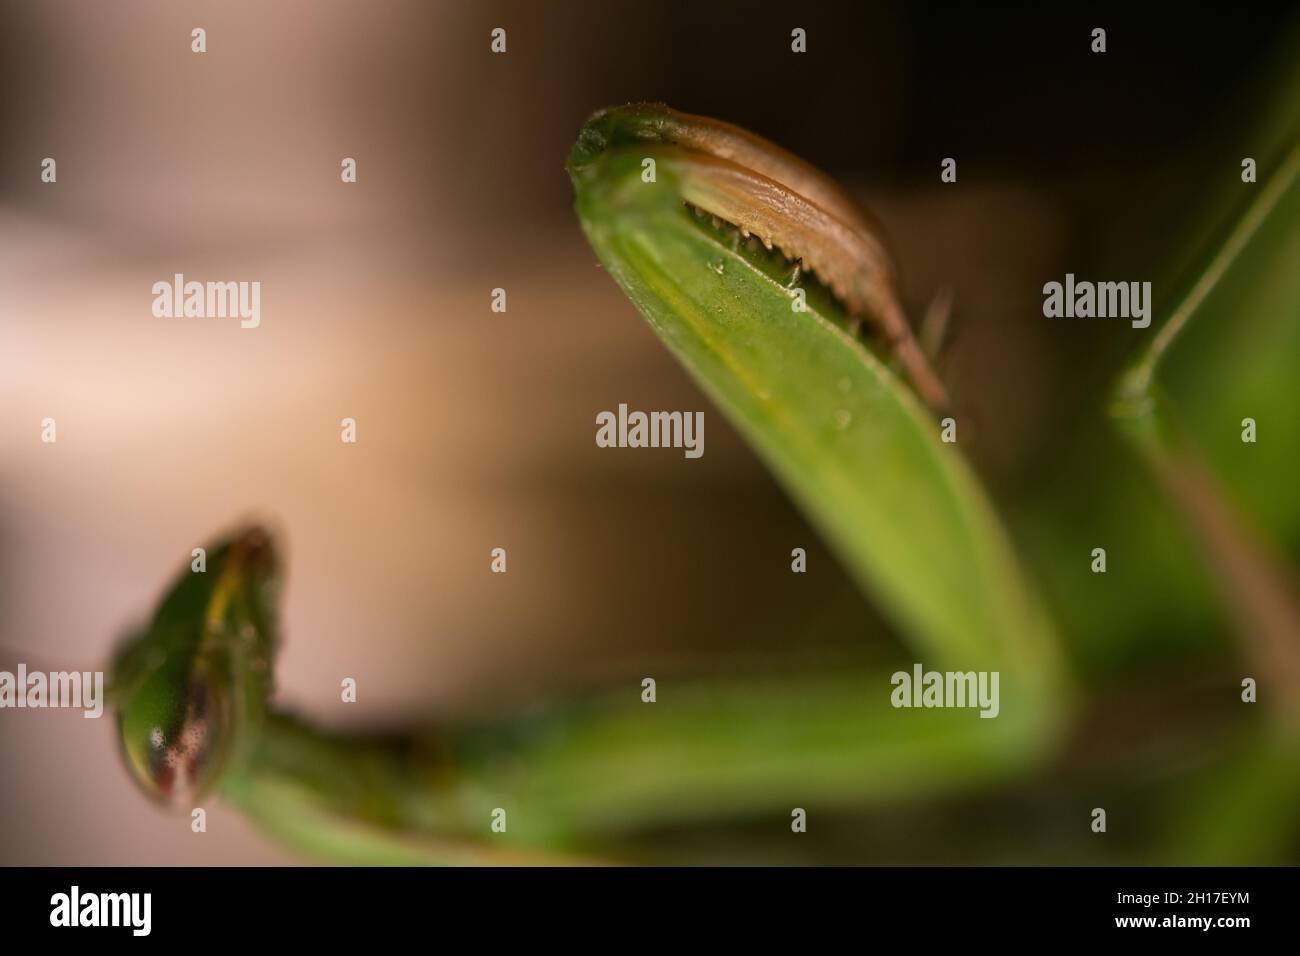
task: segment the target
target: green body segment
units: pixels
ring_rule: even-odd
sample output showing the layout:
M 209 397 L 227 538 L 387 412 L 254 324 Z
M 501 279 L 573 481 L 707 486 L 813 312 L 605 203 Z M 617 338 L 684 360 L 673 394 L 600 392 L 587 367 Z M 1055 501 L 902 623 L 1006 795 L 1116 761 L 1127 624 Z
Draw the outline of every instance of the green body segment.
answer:
M 806 311 L 795 310 L 791 288 L 768 268 L 764 254 L 721 238 L 686 209 L 681 197 L 694 168 L 675 150 L 634 144 L 593 154 L 581 137 L 570 162 L 579 219 L 602 264 L 685 367 L 764 459 L 836 549 L 863 588 L 891 612 L 926 665 L 969 670 L 999 670 L 1022 705 L 1045 715 L 1061 703 L 1060 661 L 1054 632 L 1022 574 L 994 512 L 955 445 L 941 442 L 940 427 L 886 362 L 846 329 L 847 319 L 832 301 L 809 299 Z M 658 158 L 654 183 L 641 177 L 646 158 Z
M 784 819 L 795 805 L 812 811 L 878 805 L 910 797 L 993 784 L 1026 769 L 1042 736 L 1034 715 L 1020 713 L 985 721 L 975 710 L 899 710 L 890 705 L 890 674 L 880 670 L 846 677 L 682 683 L 654 704 L 642 703 L 632 684 L 626 694 L 585 697 L 488 723 L 447 726 L 412 735 L 354 735 L 322 732 L 299 720 L 277 715 L 268 722 L 252 761 L 224 781 L 220 793 L 262 826 L 305 850 L 349 862 L 551 862 L 538 854 L 566 853 L 577 859 L 597 858 L 605 841 L 652 827 L 697 825 L 716 820 Z M 497 810 L 505 830 L 492 829 Z

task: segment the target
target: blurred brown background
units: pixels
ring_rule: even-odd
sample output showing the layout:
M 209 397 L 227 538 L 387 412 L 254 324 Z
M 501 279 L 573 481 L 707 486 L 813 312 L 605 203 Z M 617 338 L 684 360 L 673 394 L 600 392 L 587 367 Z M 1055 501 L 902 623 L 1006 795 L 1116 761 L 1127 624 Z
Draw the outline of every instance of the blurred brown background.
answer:
M 0 3 L 0 667 L 101 667 L 122 630 L 144 616 L 193 548 L 247 515 L 272 521 L 289 555 L 279 699 L 326 723 L 359 723 L 494 707 L 575 684 L 681 669 L 756 667 L 777 656 L 808 666 L 868 654 L 889 637 L 773 483 L 597 266 L 573 218 L 563 156 L 586 115 L 610 103 L 650 98 L 752 127 L 852 183 L 889 229 L 915 307 L 949 284 L 955 291 L 959 359 L 951 369 L 984 427 L 973 452 L 996 497 L 1009 493 L 1084 407 L 1081 398 L 1130 344 L 1091 325 L 1044 327 L 1040 285 L 1068 270 L 1147 268 L 1179 225 L 1197 217 L 1185 197 L 1241 150 L 1238 101 L 1282 11 L 1045 12 L 1030 6 L 953 12 L 924 5 L 705 3 L 165 2 L 161 1 Z M 291 860 L 216 806 L 205 839 L 147 805 L 119 766 L 110 723 L 67 712 L 0 712 L 0 863 L 253 863 Z M 692 462 L 673 451 L 606 453 L 594 447 L 594 414 L 623 402 L 638 408 L 706 409 L 706 455 Z M 154 319 L 150 286 L 178 271 L 195 280 L 262 281 L 261 329 L 221 320 Z M 1100 23 L 1111 31 L 1104 69 L 1088 58 L 1088 31 Z M 791 547 L 809 547 L 812 574 L 788 574 Z M 939 186 L 938 161 L 958 157 L 959 185 Z M 338 704 L 340 677 L 359 679 L 359 703 Z M 508 548 L 509 574 L 488 574 L 489 549 Z M 809 54 L 789 53 L 791 27 L 808 30 Z M 339 442 L 339 419 L 357 419 L 359 444 Z M 490 54 L 489 31 L 507 28 L 508 54 Z M 359 183 L 340 183 L 339 161 L 356 157 Z M 509 313 L 489 312 L 490 289 L 507 289 Z M 40 420 L 57 419 L 58 444 L 40 443 Z M 58 184 L 40 183 L 40 161 L 57 159 Z M 209 52 L 190 53 L 190 29 L 202 26 Z

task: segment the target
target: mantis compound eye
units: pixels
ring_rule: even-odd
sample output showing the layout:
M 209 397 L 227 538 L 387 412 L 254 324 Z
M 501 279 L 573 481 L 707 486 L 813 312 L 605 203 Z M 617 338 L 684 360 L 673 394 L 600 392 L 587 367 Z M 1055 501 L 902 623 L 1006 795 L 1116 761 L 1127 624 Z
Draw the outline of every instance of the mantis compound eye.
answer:
M 162 687 L 168 679 L 162 672 L 145 682 L 122 711 L 119 724 L 120 735 L 128 766 L 137 783 L 154 799 L 168 804 L 184 804 L 207 792 L 222 770 L 232 730 L 229 699 L 211 679 L 205 668 L 182 684 L 179 692 Z

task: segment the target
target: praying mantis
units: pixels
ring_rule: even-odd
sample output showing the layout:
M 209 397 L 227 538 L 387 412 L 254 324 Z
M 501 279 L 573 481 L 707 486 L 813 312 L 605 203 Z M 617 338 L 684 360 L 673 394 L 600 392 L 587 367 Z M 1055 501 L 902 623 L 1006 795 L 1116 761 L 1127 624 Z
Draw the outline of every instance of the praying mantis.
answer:
M 189 806 L 215 793 L 278 837 L 317 854 L 348 862 L 544 862 L 591 858 L 604 836 L 642 827 L 789 813 L 793 807 L 860 805 L 935 787 L 937 764 L 961 754 L 960 768 L 943 782 L 958 786 L 1016 771 L 1050 739 L 1057 688 L 1050 629 L 1023 585 L 977 485 L 957 459 L 939 449 L 927 417 L 949 400 L 902 317 L 887 256 L 875 226 L 832 181 L 784 151 L 737 129 L 651 106 L 598 113 L 583 130 L 569 160 L 581 222 L 603 262 L 633 300 L 679 349 L 695 347 L 664 316 L 694 320 L 703 308 L 717 325 L 781 310 L 766 339 L 751 341 L 749 378 L 785 366 L 771 387 L 817 379 L 837 409 L 861 419 L 827 427 L 828 419 L 787 423 L 803 452 L 834 467 L 808 470 L 818 486 L 793 488 L 813 514 L 837 511 L 832 533 L 847 561 L 932 656 L 1003 672 L 1012 711 L 993 723 L 942 710 L 916 717 L 890 707 L 888 672 L 787 680 L 677 682 L 657 703 L 643 703 L 634 686 L 487 723 L 419 729 L 386 737 L 326 732 L 271 706 L 272 665 L 279 640 L 276 601 L 282 571 L 273 539 L 259 527 L 244 528 L 211 545 L 206 572 L 182 571 L 144 631 L 125 645 L 113 665 L 111 684 L 126 765 L 145 792 L 161 803 Z M 959 599 L 944 609 L 916 587 L 917 567 L 887 567 L 885 553 L 911 516 L 923 525 L 948 522 L 962 532 L 956 554 L 919 554 L 927 575 L 955 577 L 974 566 L 982 580 L 958 583 Z M 916 401 L 852 333 L 864 316 L 881 332 L 921 399 Z M 806 310 L 794 312 L 772 246 L 796 254 L 806 287 Z M 727 272 L 749 284 L 725 290 L 688 284 L 715 280 Z M 657 161 L 659 175 L 651 186 L 640 175 L 645 157 Z M 739 226 L 729 234 L 711 219 L 721 214 Z M 855 447 L 873 459 L 870 466 L 843 451 Z M 916 488 L 939 488 L 938 506 Z M 912 471 L 907 481 L 880 479 Z M 666 279 L 656 290 L 644 277 Z
M 1018 732 L 989 734 L 974 714 L 935 713 L 932 720 L 903 720 L 890 708 L 885 675 L 673 684 L 671 702 L 642 703 L 635 686 L 489 722 L 413 729 L 393 734 L 350 734 L 321 729 L 271 705 L 271 665 L 278 642 L 276 604 L 281 572 L 275 544 L 265 530 L 252 525 L 211 544 L 206 572 L 181 571 L 146 627 L 122 646 L 111 666 L 109 691 L 125 765 L 140 788 L 160 805 L 189 809 L 214 796 L 232 804 L 273 837 L 315 856 L 352 864 L 556 864 L 597 861 L 600 839 L 646 825 L 696 823 L 721 816 L 762 817 L 781 807 L 875 803 L 931 787 L 932 768 L 956 747 L 984 757 L 950 781 L 955 785 L 1011 771 Z
M 209 544 L 206 571 L 181 570 L 146 627 L 121 647 L 109 682 L 125 764 L 144 792 L 163 805 L 190 807 L 216 795 L 274 836 L 313 855 L 348 863 L 557 863 L 603 860 L 606 841 L 647 827 L 704 825 L 720 819 L 765 820 L 785 830 L 795 808 L 856 808 L 1007 779 L 1051 753 L 1070 708 L 1070 690 L 1055 633 L 982 489 L 959 454 L 941 441 L 935 415 L 950 409 L 950 397 L 905 319 L 880 229 L 833 181 L 790 153 L 735 127 L 643 103 L 598 113 L 584 126 L 568 160 L 579 221 L 603 266 L 777 476 L 862 588 L 889 616 L 910 649 L 899 660 L 1001 674 L 1002 704 L 996 721 L 961 710 L 902 711 L 890 704 L 890 667 L 826 676 L 665 681 L 655 702 L 642 700 L 637 682 L 496 718 L 379 734 L 348 734 L 320 728 L 274 705 L 272 670 L 280 640 L 277 601 L 283 572 L 275 540 L 261 527 L 241 528 Z

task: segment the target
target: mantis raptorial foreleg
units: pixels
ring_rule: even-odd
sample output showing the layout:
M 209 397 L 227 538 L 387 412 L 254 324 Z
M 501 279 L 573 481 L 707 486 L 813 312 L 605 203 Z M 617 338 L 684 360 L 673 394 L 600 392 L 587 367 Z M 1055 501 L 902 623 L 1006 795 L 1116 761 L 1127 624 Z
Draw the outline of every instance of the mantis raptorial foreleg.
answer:
M 744 238 L 754 237 L 769 250 L 776 248 L 828 288 L 850 321 L 863 321 L 880 335 L 923 401 L 938 412 L 949 405 L 948 392 L 933 371 L 906 318 L 898 295 L 896 271 L 877 225 L 834 181 L 796 156 L 734 125 L 673 110 L 661 104 L 635 104 L 598 113 L 588 122 L 570 156 L 570 171 L 579 180 L 600 156 L 613 148 L 657 146 L 658 162 L 669 161 L 682 201 L 733 227 Z

